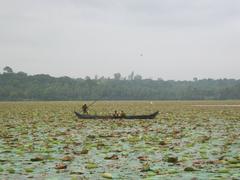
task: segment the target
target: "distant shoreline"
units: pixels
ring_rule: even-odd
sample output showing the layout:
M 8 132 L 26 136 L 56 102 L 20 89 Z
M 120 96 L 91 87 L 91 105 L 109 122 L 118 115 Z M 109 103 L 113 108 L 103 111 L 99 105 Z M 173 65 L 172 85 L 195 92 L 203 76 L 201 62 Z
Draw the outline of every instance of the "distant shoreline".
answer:
M 212 104 L 210 105 L 204 104 L 206 105 L 193 105 L 191 106 L 200 107 L 240 107 L 240 103 L 239 105 L 231 105 L 227 104 L 217 105 Z

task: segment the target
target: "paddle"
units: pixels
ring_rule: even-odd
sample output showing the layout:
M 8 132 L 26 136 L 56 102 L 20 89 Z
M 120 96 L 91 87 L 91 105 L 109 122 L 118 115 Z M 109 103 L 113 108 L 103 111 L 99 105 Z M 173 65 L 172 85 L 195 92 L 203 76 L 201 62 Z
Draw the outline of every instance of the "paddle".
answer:
M 95 100 L 95 101 L 88 105 L 88 108 L 97 102 L 97 100 Z

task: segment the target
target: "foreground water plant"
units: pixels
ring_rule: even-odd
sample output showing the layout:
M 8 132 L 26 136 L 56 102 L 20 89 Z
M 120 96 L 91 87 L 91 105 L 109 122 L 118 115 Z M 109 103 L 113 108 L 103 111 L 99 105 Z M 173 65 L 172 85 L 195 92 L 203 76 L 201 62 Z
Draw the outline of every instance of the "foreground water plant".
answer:
M 83 102 L 8 102 L 0 103 L 0 176 L 6 179 L 12 179 L 19 177 L 24 179 L 30 177 L 52 179 L 61 177 L 63 179 L 77 179 L 81 178 L 90 179 L 171 179 L 189 179 L 193 178 L 206 179 L 227 179 L 232 178 L 239 179 L 240 159 L 240 130 L 240 106 L 222 106 L 226 104 L 240 104 L 240 101 L 228 101 L 174 102 L 152 102 L 143 101 L 141 102 L 99 102 L 91 109 L 100 114 L 109 114 L 117 108 L 129 114 L 143 114 L 159 110 L 160 114 L 154 120 L 82 120 L 75 117 L 73 111 L 80 108 Z

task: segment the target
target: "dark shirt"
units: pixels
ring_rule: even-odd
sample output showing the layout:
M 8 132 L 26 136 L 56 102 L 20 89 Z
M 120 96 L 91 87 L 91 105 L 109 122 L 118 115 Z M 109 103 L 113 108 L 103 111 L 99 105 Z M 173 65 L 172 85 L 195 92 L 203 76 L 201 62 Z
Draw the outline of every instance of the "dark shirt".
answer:
M 82 109 L 83 113 L 87 113 L 87 110 L 88 108 L 86 104 L 85 103 L 82 107 Z

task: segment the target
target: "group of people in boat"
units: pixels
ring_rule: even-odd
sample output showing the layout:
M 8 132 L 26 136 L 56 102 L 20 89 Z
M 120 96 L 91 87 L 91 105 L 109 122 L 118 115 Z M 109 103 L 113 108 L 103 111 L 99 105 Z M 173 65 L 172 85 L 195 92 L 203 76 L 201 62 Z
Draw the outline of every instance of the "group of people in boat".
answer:
M 121 110 L 119 113 L 117 110 L 115 110 L 112 116 L 115 118 L 122 118 L 126 116 L 126 113 L 125 115 L 124 111 Z
M 119 113 L 116 109 L 112 115 L 114 118 L 122 118 L 126 116 L 125 112 L 124 112 L 122 109 Z M 89 106 L 88 108 L 87 104 L 83 104 L 82 108 L 82 112 L 85 114 L 88 114 L 88 110 Z

